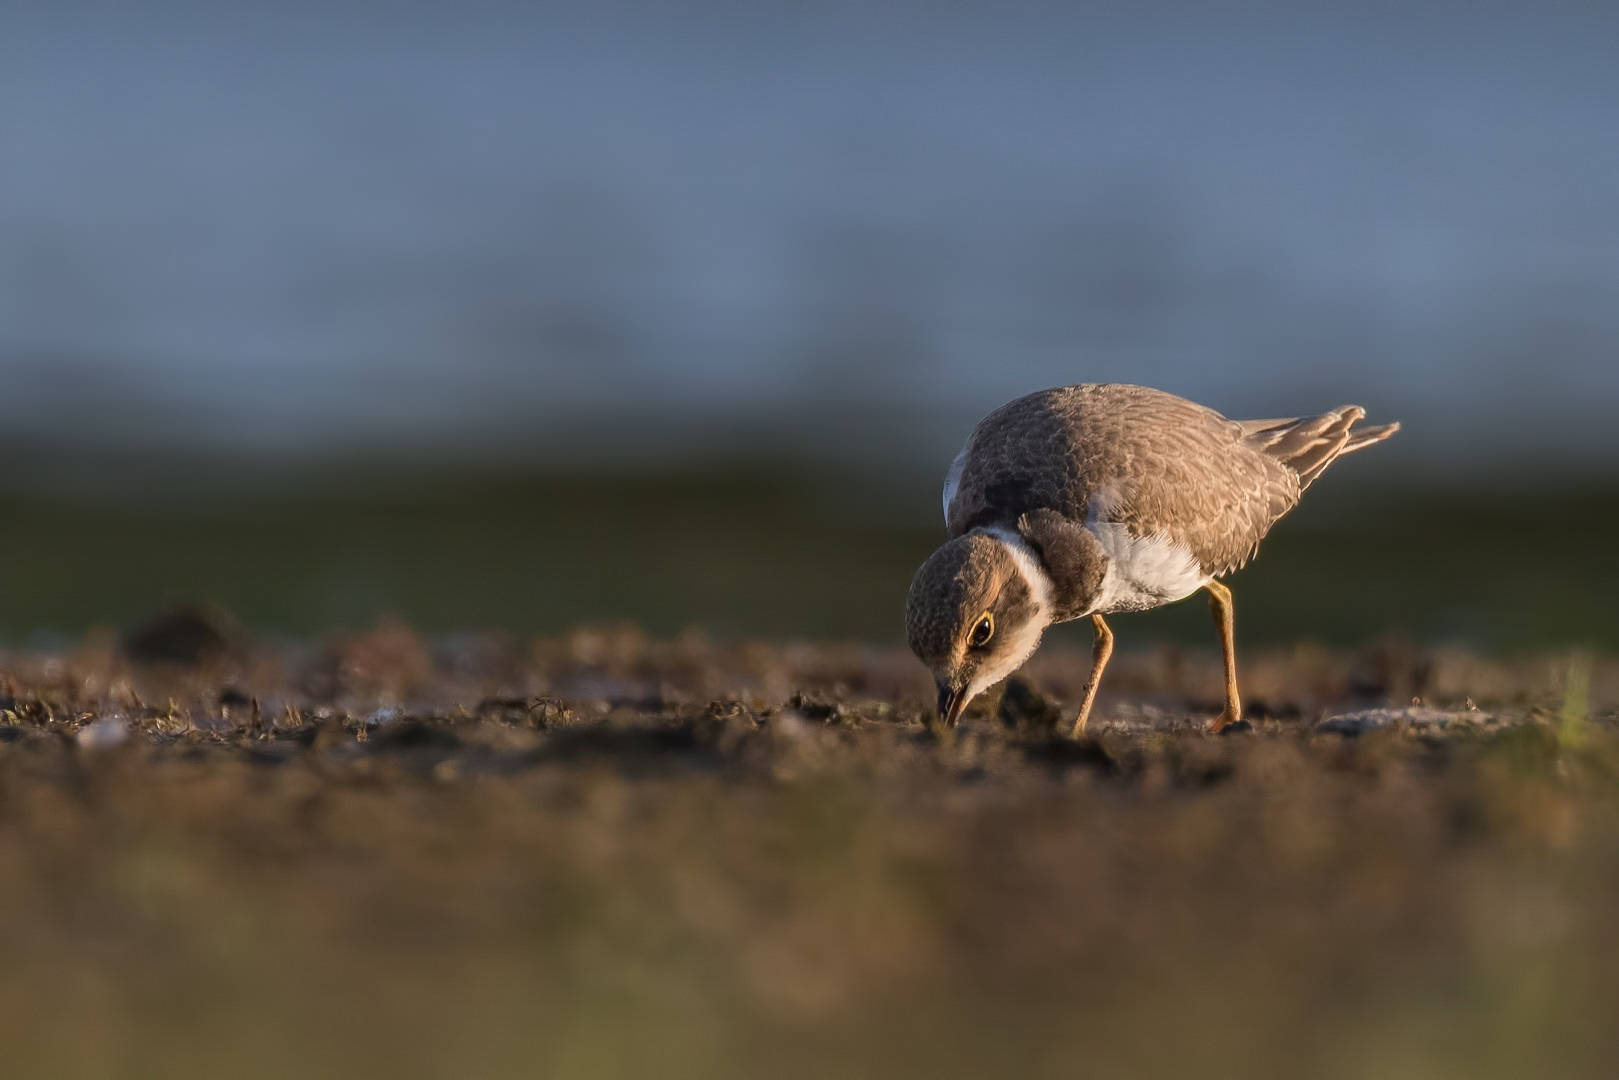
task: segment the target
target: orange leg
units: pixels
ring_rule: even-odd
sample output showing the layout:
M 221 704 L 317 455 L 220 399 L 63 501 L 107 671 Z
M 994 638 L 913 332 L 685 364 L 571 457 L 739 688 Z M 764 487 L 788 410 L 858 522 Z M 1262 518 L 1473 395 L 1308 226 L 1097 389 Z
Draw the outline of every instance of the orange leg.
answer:
M 1114 636 L 1101 616 L 1092 614 L 1091 618 L 1095 633 L 1095 642 L 1093 650 L 1093 664 L 1090 675 L 1085 685 L 1079 713 L 1071 733 L 1073 738 L 1079 738 L 1084 734 L 1089 716 L 1097 693 L 1103 672 L 1111 656 L 1113 649 Z
M 1225 710 L 1210 727 L 1211 732 L 1218 732 L 1243 718 L 1237 678 L 1235 654 L 1233 597 L 1231 591 L 1219 582 L 1211 581 L 1205 587 L 1209 592 L 1213 614 L 1221 639 L 1225 678 Z

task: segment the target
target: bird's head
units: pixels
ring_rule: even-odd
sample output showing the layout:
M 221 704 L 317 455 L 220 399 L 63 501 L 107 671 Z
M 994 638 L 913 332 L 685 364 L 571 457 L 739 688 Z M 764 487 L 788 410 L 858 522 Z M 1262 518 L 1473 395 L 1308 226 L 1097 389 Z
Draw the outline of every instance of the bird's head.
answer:
M 1038 556 L 1015 531 L 981 528 L 945 543 L 923 564 L 913 580 L 907 603 L 907 635 L 912 650 L 933 672 L 938 689 L 940 717 L 953 725 L 969 702 L 983 690 L 1011 674 L 1033 654 L 1051 620 L 1051 582 Z

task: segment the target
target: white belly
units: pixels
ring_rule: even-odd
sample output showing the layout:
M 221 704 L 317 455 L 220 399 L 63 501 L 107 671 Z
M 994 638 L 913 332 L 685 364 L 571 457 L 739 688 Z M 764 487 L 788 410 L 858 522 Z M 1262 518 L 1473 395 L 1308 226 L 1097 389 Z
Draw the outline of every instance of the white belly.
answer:
M 1109 562 L 1094 609 L 1096 613 L 1141 611 L 1161 606 L 1187 597 L 1210 581 L 1190 551 L 1161 535 L 1134 537 L 1124 525 L 1106 522 L 1091 522 L 1086 527 L 1094 534 L 1109 557 Z

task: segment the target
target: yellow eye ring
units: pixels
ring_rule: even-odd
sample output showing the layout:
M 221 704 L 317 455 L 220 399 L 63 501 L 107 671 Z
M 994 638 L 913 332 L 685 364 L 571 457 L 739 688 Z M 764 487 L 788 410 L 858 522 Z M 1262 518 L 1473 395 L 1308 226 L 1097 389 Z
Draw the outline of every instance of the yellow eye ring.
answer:
M 982 615 L 974 627 L 969 638 L 969 642 L 972 647 L 979 648 L 987 644 L 993 636 L 995 631 L 995 620 L 992 612 L 986 611 Z

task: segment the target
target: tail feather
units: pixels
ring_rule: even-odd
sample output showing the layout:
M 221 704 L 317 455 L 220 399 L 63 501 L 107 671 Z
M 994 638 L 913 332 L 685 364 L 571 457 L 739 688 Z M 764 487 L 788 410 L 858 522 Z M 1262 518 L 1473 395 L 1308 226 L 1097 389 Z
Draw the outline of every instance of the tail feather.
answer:
M 1353 426 L 1365 417 L 1365 410 L 1358 406 L 1343 406 L 1322 414 L 1309 417 L 1239 422 L 1248 445 L 1287 465 L 1300 476 L 1301 490 L 1307 487 L 1338 457 L 1382 441 L 1399 430 L 1398 423 L 1357 429 Z
M 1401 426 L 1397 421 L 1384 425 L 1356 429 L 1350 432 L 1350 438 L 1340 452 L 1339 456 L 1353 452 L 1386 440 L 1400 430 Z

